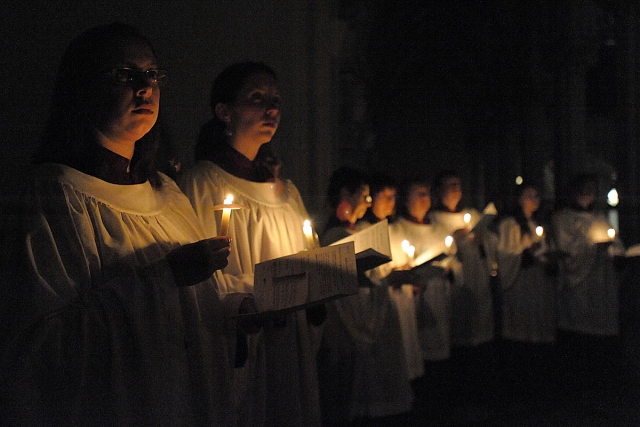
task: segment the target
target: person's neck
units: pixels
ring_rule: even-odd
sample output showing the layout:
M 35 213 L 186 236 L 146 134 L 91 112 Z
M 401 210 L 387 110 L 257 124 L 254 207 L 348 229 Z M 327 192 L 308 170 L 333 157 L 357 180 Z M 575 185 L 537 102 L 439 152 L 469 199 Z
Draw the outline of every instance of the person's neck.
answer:
M 233 148 L 244 156 L 251 161 L 255 160 L 255 159 L 262 144 L 258 144 L 253 141 L 249 141 L 245 139 L 231 139 L 230 144 Z
M 100 145 L 109 150 L 117 154 L 130 160 L 133 158 L 135 148 L 135 144 L 128 141 L 116 140 L 110 138 L 100 131 L 96 130 L 97 141 Z

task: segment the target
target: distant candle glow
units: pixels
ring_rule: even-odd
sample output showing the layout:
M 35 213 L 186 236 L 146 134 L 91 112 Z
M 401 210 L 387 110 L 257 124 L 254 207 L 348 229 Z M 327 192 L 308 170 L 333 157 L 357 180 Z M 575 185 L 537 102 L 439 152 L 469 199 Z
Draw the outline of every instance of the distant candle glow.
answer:
M 517 176 L 515 180 L 516 185 L 520 186 L 523 182 L 523 180 L 522 176 Z
M 544 231 L 543 227 L 541 226 L 537 226 L 535 231 L 537 236 L 540 237 L 543 235 Z
M 615 229 L 611 228 L 609 228 L 607 232 L 609 238 L 614 239 L 616 235 L 616 233 Z
M 409 241 L 408 240 L 404 240 L 401 242 L 401 246 L 403 250 L 407 255 L 409 259 L 413 259 L 413 258 L 415 254 L 415 247 L 411 245 Z
M 619 196 L 617 191 L 614 187 L 608 192 L 607 197 L 607 202 L 610 206 L 614 207 L 618 205 L 619 201 Z
M 303 232 L 305 236 L 306 240 L 307 250 L 312 249 L 314 245 L 313 235 L 313 231 L 310 220 L 304 220 L 303 227 Z
M 453 241 L 453 237 L 449 235 L 445 237 L 445 246 L 449 249 L 451 248 Z
M 471 220 L 471 214 L 467 212 L 467 213 L 464 214 L 463 219 L 466 224 L 469 224 Z

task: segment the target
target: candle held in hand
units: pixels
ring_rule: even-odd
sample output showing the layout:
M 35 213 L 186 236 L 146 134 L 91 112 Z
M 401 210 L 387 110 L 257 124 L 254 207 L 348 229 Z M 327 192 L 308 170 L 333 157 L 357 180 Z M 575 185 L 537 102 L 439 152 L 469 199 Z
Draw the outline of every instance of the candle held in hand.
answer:
M 218 235 L 224 236 L 228 235 L 228 230 L 230 218 L 231 211 L 231 207 L 227 208 L 223 208 L 221 224 L 220 229 Z M 231 205 L 233 201 L 233 195 L 227 195 L 223 202 L 224 205 Z

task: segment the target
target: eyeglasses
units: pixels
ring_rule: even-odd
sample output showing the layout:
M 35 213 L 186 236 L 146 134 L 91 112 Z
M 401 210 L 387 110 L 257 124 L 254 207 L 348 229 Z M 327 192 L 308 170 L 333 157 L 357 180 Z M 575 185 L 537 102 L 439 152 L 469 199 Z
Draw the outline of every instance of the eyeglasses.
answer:
M 166 70 L 152 69 L 145 71 L 141 71 L 129 68 L 113 68 L 113 69 L 106 71 L 105 74 L 109 74 L 114 82 L 119 85 L 125 85 L 130 84 L 133 82 L 139 82 L 143 81 L 149 84 L 156 84 L 159 86 L 164 86 L 168 80 L 168 73 Z

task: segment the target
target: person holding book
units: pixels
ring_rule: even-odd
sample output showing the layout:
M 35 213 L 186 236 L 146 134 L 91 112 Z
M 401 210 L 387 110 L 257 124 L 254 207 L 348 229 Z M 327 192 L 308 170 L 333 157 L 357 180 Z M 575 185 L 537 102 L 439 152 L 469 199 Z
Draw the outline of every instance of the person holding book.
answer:
M 138 30 L 126 24 L 114 23 L 90 28 L 72 41 L 63 55 L 54 89 L 49 122 L 35 157 L 26 192 L 14 251 L 7 255 L 14 261 L 2 271 L 14 273 L 0 288 L 1 323 L 0 425 L 95 426 L 194 426 L 233 425 L 231 402 L 231 369 L 224 322 L 225 310 L 212 275 L 227 264 L 229 238 L 206 238 L 189 202 L 170 178 L 156 170 L 154 161 L 159 141 L 157 124 L 161 88 L 167 80 L 167 72 L 160 67 L 151 44 Z
M 226 67 L 214 80 L 210 101 L 213 118 L 202 127 L 195 151 L 197 163 L 179 179 L 180 185 L 192 204 L 209 237 L 217 235 L 222 221 L 212 206 L 221 205 L 230 194 L 234 197 L 233 203 L 247 207 L 230 215 L 228 236 L 232 239 L 228 266 L 223 270 L 225 282 L 220 289 L 222 295 L 238 292 L 254 292 L 254 266 L 258 263 L 297 253 L 306 249 L 308 240 L 303 231 L 304 221 L 309 217 L 297 188 L 291 181 L 278 178 L 279 163 L 267 146 L 279 127 L 281 98 L 275 72 L 262 62 L 241 62 Z M 247 362 L 234 370 L 235 409 L 239 425 L 250 426 L 321 426 L 321 420 L 316 367 L 316 354 L 324 316 L 324 306 L 302 310 L 267 320 L 261 332 L 249 336 Z
M 391 300 L 386 286 L 376 286 L 363 271 L 358 271 L 359 293 L 354 295 L 327 303 L 327 316 L 319 358 L 320 387 L 324 421 L 324 426 L 348 426 L 355 420 L 364 420 L 382 417 L 403 416 L 412 409 L 413 395 L 408 378 L 398 311 Z M 333 213 L 320 239 L 323 247 L 356 233 L 355 224 L 364 214 L 371 203 L 368 180 L 365 174 L 353 168 L 343 166 L 332 173 L 327 198 Z
M 536 213 L 540 205 L 539 191 L 535 185 L 525 183 L 516 188 L 516 202 L 511 214 L 504 216 L 498 223 L 498 243 L 497 252 L 502 290 L 502 339 L 501 348 L 503 364 L 502 368 L 505 397 L 516 399 L 538 397 L 549 385 L 549 373 L 556 335 L 556 281 L 549 264 L 549 247 L 545 239 L 551 230 L 545 230 L 537 220 Z
M 555 246 L 561 255 L 559 263 L 558 316 L 558 352 L 561 357 L 561 370 L 564 385 L 569 387 L 566 394 L 579 393 L 585 397 L 585 402 L 590 402 L 604 392 L 617 390 L 618 386 L 621 351 L 619 315 L 619 276 L 624 254 L 624 248 L 614 229 L 596 209 L 598 193 L 598 180 L 596 175 L 584 173 L 573 178 L 569 186 L 569 204 L 555 212 L 552 217 L 552 229 Z
M 476 231 L 471 229 L 482 219 L 477 210 L 468 208 L 462 209 L 459 205 L 462 198 L 462 182 L 456 171 L 443 171 L 435 178 L 433 187 L 434 201 L 429 217 L 433 224 L 443 228 L 447 234 L 452 236 L 456 249 L 456 258 L 461 263 L 462 279 L 456 280 L 452 288 L 451 303 L 451 322 L 452 367 L 459 378 L 461 392 L 457 394 L 464 404 L 485 408 L 489 404 L 486 399 L 492 395 L 486 391 L 495 384 L 495 372 L 494 319 L 493 296 L 490 279 L 496 270 L 495 250 L 497 237 L 488 230 Z
M 429 408 L 426 414 L 441 413 L 448 404 L 448 360 L 450 356 L 450 307 L 451 285 L 455 270 L 460 274 L 459 263 L 451 256 L 455 248 L 449 247 L 445 230 L 431 223 L 427 214 L 431 207 L 430 184 L 425 178 L 415 177 L 403 182 L 401 186 L 397 220 L 389 226 L 392 255 L 392 261 L 377 268 L 372 276 L 373 280 L 384 282 L 393 271 L 413 268 L 416 270 L 437 265 L 439 267 L 422 273 L 416 273 L 415 283 L 406 283 L 399 287 L 391 287 L 391 295 L 401 313 L 401 318 L 411 316 L 402 322 L 405 351 L 410 354 L 408 365 L 413 367 L 410 377 L 414 382 L 418 400 Z M 425 371 L 427 376 L 418 380 Z M 431 265 L 434 258 L 439 259 Z

